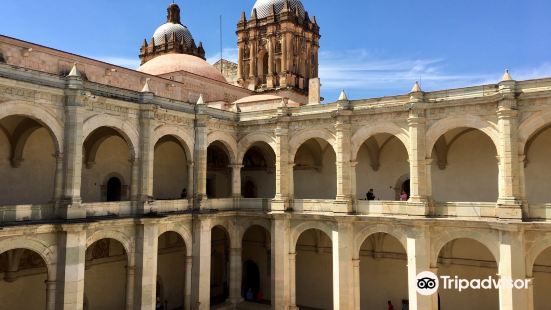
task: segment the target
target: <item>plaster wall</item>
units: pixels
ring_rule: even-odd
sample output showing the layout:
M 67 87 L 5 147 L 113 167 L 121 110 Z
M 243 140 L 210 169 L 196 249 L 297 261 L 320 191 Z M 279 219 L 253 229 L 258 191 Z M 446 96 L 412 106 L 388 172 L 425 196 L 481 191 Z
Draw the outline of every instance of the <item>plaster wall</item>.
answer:
M 534 139 L 531 143 L 527 155 L 527 164 L 525 168 L 526 188 L 526 197 L 529 203 L 547 203 L 551 202 L 551 129 L 547 129 L 534 138 Z
M 180 145 L 172 141 L 167 141 L 156 146 L 154 157 L 154 180 L 153 184 L 154 190 L 154 197 L 157 199 L 180 199 L 182 191 L 185 187 L 189 193 L 193 192 L 192 189 L 188 184 L 188 168 L 185 153 Z

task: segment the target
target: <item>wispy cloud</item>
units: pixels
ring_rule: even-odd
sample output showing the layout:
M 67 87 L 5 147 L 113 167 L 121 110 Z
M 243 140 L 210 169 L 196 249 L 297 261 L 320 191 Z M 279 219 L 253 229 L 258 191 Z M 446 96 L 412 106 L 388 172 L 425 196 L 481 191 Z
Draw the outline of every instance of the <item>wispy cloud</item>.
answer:
M 384 58 L 377 54 L 364 49 L 344 51 L 329 51 L 321 52 L 319 56 L 320 65 L 319 72 L 323 87 L 323 93 L 331 95 L 327 99 L 332 100 L 332 96 L 337 96 L 340 89 L 344 89 L 350 92 L 365 97 L 408 93 L 415 81 L 421 80 L 424 90 L 436 90 L 494 83 L 498 82 L 503 72 L 460 72 L 452 71 L 447 67 L 445 58 L 426 59 L 422 58 Z M 551 63 L 545 63 L 538 66 L 529 68 L 510 68 L 515 79 L 520 80 L 547 77 L 551 77 Z
M 238 56 L 238 49 L 236 48 L 223 48 L 222 53 L 223 53 L 222 57 L 227 60 L 234 62 L 237 62 Z M 221 56 L 220 55 L 220 50 L 216 53 L 211 55 L 208 55 L 207 60 L 210 64 L 213 64 L 220 60 Z

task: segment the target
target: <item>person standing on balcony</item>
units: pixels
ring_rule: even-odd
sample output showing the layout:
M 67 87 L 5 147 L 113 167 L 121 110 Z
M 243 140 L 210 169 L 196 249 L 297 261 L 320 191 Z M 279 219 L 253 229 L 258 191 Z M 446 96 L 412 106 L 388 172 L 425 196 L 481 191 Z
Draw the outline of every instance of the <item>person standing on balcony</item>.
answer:
M 370 189 L 366 194 L 367 201 L 368 200 L 375 200 L 374 190 L 372 189 Z
M 400 196 L 400 201 L 407 201 L 409 197 L 408 198 L 408 194 L 404 191 L 403 190 Z

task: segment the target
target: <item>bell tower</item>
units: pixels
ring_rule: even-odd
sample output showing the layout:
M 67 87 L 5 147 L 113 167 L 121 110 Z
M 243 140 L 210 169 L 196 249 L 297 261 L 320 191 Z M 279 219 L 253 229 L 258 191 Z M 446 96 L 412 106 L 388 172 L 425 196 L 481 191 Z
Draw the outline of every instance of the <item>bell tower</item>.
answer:
M 237 75 L 238 83 L 243 87 L 260 92 L 286 92 L 293 93 L 286 97 L 295 97 L 300 96 L 307 100 L 309 88 L 309 80 L 318 78 L 319 27 L 315 17 L 310 18 L 299 0 L 258 0 L 253 9 L 249 21 L 243 11 L 237 25 L 238 47 L 238 70 Z

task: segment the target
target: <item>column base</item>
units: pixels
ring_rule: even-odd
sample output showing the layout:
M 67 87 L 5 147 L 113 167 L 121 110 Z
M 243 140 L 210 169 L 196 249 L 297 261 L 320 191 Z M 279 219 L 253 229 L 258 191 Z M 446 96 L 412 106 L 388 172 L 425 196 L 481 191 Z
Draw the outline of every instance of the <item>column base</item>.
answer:
M 430 209 L 429 204 L 427 200 L 422 198 L 423 197 L 410 197 L 410 200 L 408 200 L 407 205 L 407 212 L 408 216 L 429 216 L 430 214 Z
M 497 217 L 500 219 L 517 220 L 521 220 L 526 216 L 523 216 L 522 202 L 520 200 L 513 198 L 499 198 L 497 204 Z
M 274 212 L 285 212 L 288 208 L 289 210 L 290 206 L 289 199 L 285 197 L 277 197 L 273 199 L 272 199 L 270 212 L 271 211 Z
M 354 211 L 353 205 L 354 205 L 352 200 L 351 197 L 344 196 L 342 197 L 336 197 L 336 199 L 333 204 L 333 212 L 336 213 L 353 213 Z
M 82 202 L 80 198 L 66 198 L 57 202 L 56 205 L 57 213 L 58 217 L 65 219 L 81 219 L 86 218 L 86 209 L 82 206 Z

